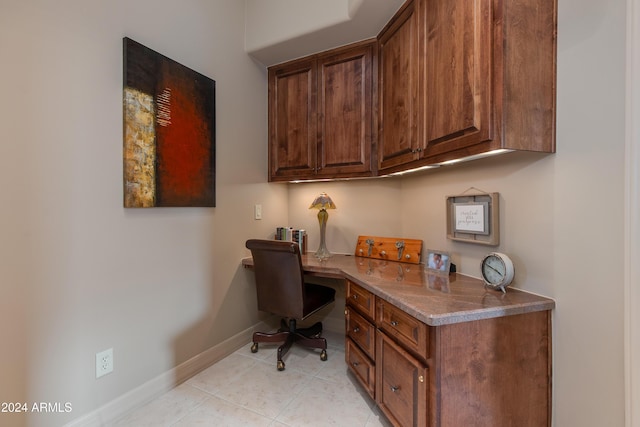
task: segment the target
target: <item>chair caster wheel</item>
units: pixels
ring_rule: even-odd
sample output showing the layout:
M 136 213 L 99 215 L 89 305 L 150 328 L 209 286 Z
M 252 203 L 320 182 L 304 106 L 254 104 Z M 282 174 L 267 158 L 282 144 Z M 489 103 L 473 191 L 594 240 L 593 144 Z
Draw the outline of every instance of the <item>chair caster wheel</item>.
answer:
M 251 347 L 251 352 L 253 353 L 257 353 L 258 349 L 258 343 L 254 342 Z
M 278 362 L 277 360 L 277 370 L 279 371 L 283 371 L 285 369 L 285 365 L 283 361 L 279 360 Z
M 326 350 L 322 350 L 320 356 L 321 361 L 326 361 L 328 359 Z

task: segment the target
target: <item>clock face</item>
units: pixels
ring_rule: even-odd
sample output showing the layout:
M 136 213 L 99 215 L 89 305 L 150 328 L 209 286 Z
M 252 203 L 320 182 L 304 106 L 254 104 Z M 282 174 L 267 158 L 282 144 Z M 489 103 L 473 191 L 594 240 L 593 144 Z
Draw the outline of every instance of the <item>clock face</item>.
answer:
M 504 280 L 506 273 L 506 268 L 504 262 L 499 258 L 494 255 L 489 255 L 484 261 L 482 270 L 483 278 L 490 284 L 500 284 Z
M 481 271 L 484 282 L 489 286 L 495 288 L 501 288 L 504 292 L 504 287 L 509 285 L 513 279 L 514 275 L 514 271 L 512 262 L 506 255 L 498 253 L 491 253 L 484 258 L 481 264 Z

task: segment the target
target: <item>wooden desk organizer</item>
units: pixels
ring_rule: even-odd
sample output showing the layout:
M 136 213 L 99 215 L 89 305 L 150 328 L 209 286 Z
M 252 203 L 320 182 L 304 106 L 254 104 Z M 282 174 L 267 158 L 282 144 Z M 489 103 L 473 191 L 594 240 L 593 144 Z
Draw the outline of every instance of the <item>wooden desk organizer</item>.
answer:
M 421 262 L 422 245 L 422 240 L 373 236 L 359 236 L 355 250 L 355 256 L 417 264 Z

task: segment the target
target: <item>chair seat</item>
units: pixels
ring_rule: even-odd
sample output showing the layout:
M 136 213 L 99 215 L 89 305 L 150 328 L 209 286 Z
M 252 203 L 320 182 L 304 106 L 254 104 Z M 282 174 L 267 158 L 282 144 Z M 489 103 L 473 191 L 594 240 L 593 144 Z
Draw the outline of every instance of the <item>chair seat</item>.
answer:
M 303 310 L 303 320 L 325 306 L 329 303 L 335 300 L 335 289 L 320 285 L 305 282 L 304 289 L 305 296 Z

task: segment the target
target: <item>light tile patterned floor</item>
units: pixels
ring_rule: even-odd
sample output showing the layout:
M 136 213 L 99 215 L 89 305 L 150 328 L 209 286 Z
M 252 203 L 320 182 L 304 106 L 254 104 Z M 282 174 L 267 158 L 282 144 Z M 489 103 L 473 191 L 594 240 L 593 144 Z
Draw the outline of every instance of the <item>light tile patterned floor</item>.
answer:
M 325 332 L 329 347 L 327 361 L 321 362 L 318 352 L 294 346 L 284 358 L 286 369 L 280 373 L 276 368 L 276 345 L 261 344 L 258 353 L 251 353 L 249 344 L 182 384 L 119 421 L 117 427 L 154 427 L 165 426 L 180 427 L 203 426 L 245 426 L 299 427 L 303 426 L 386 427 L 390 424 L 378 411 L 372 401 L 347 371 L 344 355 L 344 335 L 329 332 Z

